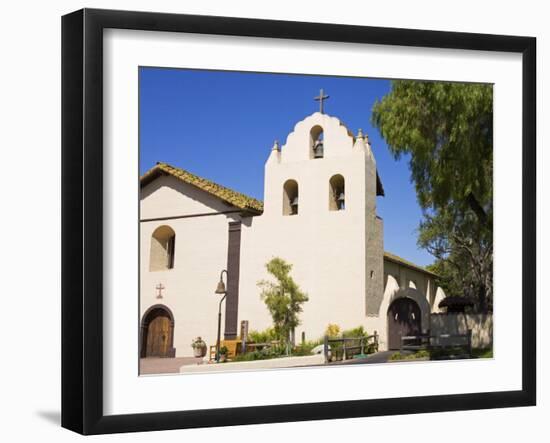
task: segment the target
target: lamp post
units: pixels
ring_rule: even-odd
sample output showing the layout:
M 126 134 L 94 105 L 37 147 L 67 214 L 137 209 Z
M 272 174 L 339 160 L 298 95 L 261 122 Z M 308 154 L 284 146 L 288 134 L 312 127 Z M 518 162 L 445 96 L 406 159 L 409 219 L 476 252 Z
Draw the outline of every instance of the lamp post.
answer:
M 217 287 L 215 291 L 216 294 L 224 294 L 219 303 L 218 320 L 217 338 L 216 347 L 216 363 L 219 363 L 220 357 L 220 346 L 221 324 L 221 309 L 222 303 L 226 297 L 227 294 L 226 287 L 223 281 L 223 273 L 225 272 L 227 280 L 227 270 L 223 269 L 220 274 L 220 279 L 218 283 Z

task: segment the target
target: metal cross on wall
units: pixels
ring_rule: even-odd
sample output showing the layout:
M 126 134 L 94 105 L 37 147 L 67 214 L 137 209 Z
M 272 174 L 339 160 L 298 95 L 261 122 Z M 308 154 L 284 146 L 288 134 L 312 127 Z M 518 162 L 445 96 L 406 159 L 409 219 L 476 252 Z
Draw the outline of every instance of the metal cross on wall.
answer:
M 320 113 L 322 114 L 324 113 L 323 102 L 325 100 L 329 98 L 329 96 L 328 95 L 324 95 L 324 91 L 321 88 L 319 96 L 313 98 L 315 100 L 320 102 Z
M 159 299 L 163 298 L 162 294 L 162 290 L 166 288 L 161 284 L 163 283 L 159 283 L 156 287 L 156 288 L 158 291 L 157 298 Z

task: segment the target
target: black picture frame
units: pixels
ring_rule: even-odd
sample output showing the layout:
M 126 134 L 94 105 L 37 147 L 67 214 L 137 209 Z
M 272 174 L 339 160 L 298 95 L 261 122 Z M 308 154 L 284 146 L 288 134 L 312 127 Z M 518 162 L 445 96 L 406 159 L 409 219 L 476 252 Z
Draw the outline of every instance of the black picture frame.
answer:
M 173 14 L 83 9 L 62 17 L 62 426 L 82 434 L 95 434 L 342 418 L 526 406 L 536 405 L 536 84 L 536 38 L 525 37 L 401 29 Z M 292 404 L 106 416 L 103 412 L 102 274 L 103 258 L 103 149 L 102 145 L 103 131 L 103 30 L 108 28 L 324 41 L 505 52 L 521 54 L 523 71 L 522 126 L 523 189 L 522 304 L 522 390 L 512 391 L 298 404 Z

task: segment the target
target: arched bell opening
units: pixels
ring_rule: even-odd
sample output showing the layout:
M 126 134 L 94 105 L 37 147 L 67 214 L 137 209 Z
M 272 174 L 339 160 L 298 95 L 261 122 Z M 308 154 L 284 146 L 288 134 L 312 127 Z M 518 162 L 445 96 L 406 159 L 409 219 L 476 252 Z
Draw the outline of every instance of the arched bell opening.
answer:
M 299 207 L 299 200 L 298 183 L 294 180 L 290 179 L 285 182 L 283 188 L 283 215 L 287 216 L 290 215 L 297 215 Z
M 310 132 L 310 157 L 315 159 L 319 159 L 324 157 L 324 132 L 322 127 L 317 125 L 312 128 Z
M 338 173 L 330 178 L 329 183 L 329 210 L 334 211 L 340 211 L 346 209 L 345 186 L 345 180 L 343 176 Z

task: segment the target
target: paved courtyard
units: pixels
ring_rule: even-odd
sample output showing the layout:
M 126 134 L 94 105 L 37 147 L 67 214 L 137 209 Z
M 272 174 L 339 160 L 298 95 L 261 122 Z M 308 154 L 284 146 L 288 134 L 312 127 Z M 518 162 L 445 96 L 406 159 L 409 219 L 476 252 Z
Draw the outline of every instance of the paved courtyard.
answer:
M 338 365 L 361 364 L 368 364 L 387 363 L 392 354 L 393 354 L 397 351 L 382 351 L 372 354 L 367 357 L 363 358 L 349 359 L 345 361 L 338 361 L 329 364 L 333 365 Z M 409 351 L 405 351 L 402 353 L 406 354 L 410 353 Z
M 179 373 L 180 367 L 184 365 L 191 365 L 201 363 L 203 359 L 202 358 L 188 357 L 180 357 L 176 358 L 144 358 L 140 359 L 140 375 L 154 374 L 158 374 Z
M 232 363 L 221 365 L 207 365 L 202 358 L 189 357 L 167 358 L 148 358 L 140 359 L 140 375 L 179 373 L 182 366 L 190 366 L 180 372 L 212 372 L 234 370 L 264 369 L 278 367 L 323 366 L 322 357 L 318 355 L 316 356 L 309 356 L 315 361 L 311 361 L 307 358 L 301 357 L 289 360 L 288 358 L 282 359 L 265 360 L 252 362 Z M 384 363 L 388 362 L 389 358 L 395 351 L 384 351 L 373 354 L 368 357 L 359 359 L 352 359 L 330 363 L 329 365 L 365 364 Z M 278 362 L 284 362 L 284 364 L 277 365 Z M 203 364 L 208 366 L 199 368 Z

